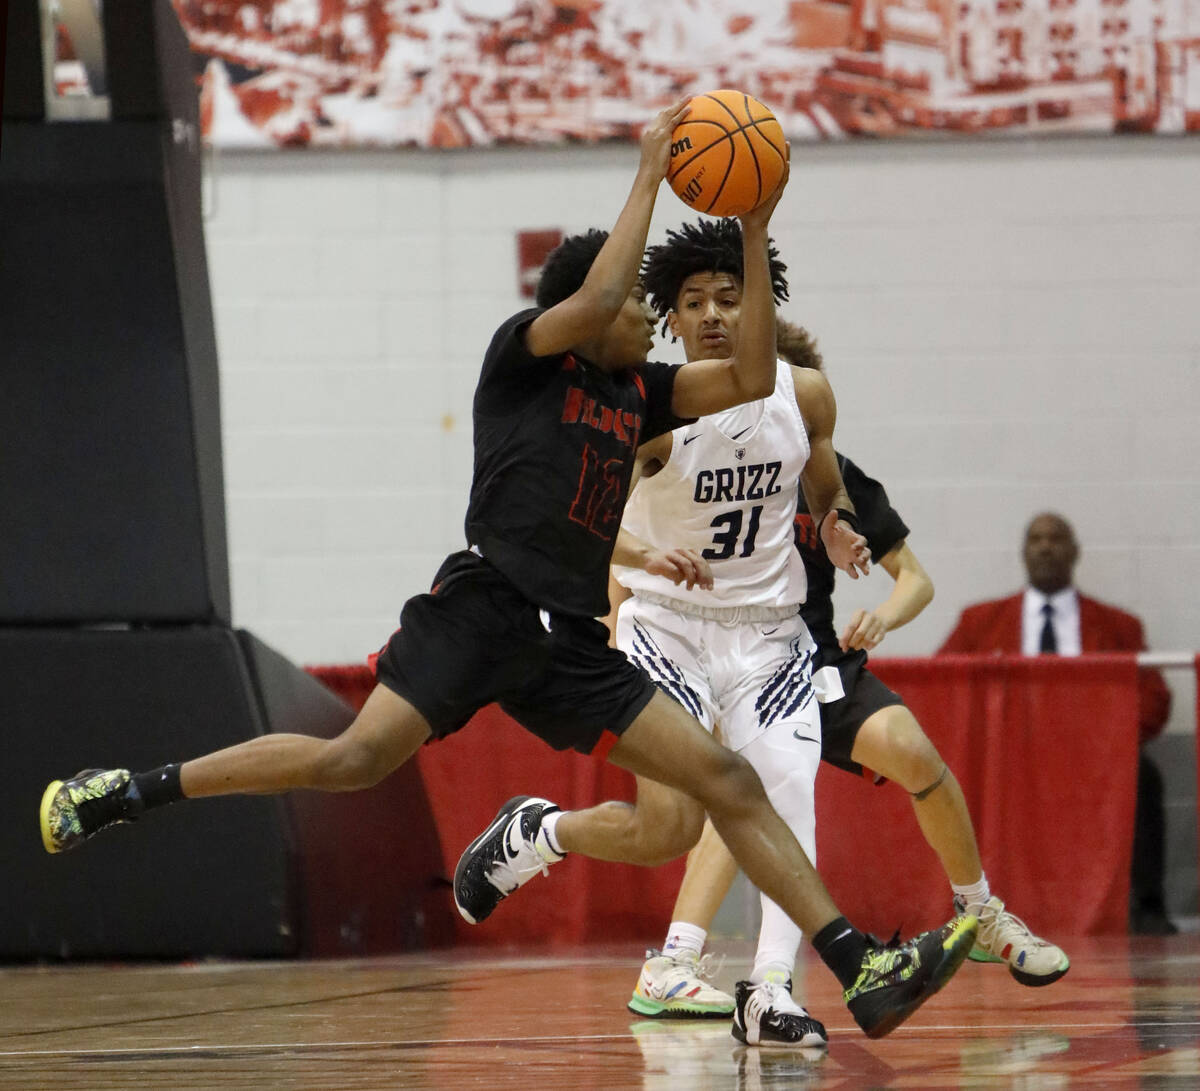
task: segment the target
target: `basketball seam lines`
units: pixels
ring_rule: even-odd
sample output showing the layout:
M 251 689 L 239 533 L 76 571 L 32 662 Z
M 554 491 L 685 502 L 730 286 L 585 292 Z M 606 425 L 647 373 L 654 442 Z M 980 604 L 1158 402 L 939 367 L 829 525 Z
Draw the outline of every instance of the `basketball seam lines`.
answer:
M 670 176 L 671 181 L 700 156 L 711 151 L 725 141 L 732 143 L 735 136 L 742 135 L 746 142 L 756 174 L 758 202 L 762 199 L 762 174 L 755 150 L 749 139 L 745 134 L 748 129 L 755 129 L 764 141 L 783 160 L 787 159 L 766 135 L 760 131 L 759 126 L 769 118 L 754 119 L 751 115 L 749 105 L 749 95 L 743 93 L 743 103 L 748 121 L 743 124 L 734 111 L 729 108 L 727 104 L 711 95 L 702 96 L 723 109 L 736 124 L 737 128 L 731 132 L 722 128 L 724 135 L 718 140 L 695 153 L 681 164 Z M 731 155 L 723 177 L 712 198 L 705 209 L 701 210 L 707 213 L 719 199 L 730 174 L 736 155 Z M 704 119 L 697 119 L 697 123 L 707 123 L 718 124 Z

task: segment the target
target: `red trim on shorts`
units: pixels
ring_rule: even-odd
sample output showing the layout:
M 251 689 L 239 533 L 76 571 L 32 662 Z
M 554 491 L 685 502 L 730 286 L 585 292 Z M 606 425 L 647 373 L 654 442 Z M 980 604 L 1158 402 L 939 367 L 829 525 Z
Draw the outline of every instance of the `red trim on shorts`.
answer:
M 601 734 L 597 744 L 591 752 L 591 756 L 602 761 L 607 761 L 610 753 L 613 748 L 619 740 L 620 736 L 606 729 Z

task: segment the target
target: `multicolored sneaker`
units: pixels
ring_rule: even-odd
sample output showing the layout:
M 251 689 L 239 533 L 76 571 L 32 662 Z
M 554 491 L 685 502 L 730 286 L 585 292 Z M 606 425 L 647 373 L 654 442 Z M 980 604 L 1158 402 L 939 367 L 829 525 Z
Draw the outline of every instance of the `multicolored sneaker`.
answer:
M 844 992 L 844 1000 L 859 1026 L 871 1038 L 883 1037 L 907 1019 L 927 1000 L 943 987 L 967 957 L 974 944 L 979 922 L 975 917 L 964 914 L 936 930 L 924 933 L 894 947 L 871 943 L 864 954 L 859 975 L 854 984 Z
M 666 953 L 653 949 L 648 951 L 637 985 L 627 1005 L 629 1010 L 647 1017 L 665 1019 L 726 1018 L 734 1011 L 734 998 L 712 986 L 704 979 L 712 976 L 711 955 L 700 956 L 691 951 L 676 951 Z
M 565 855 L 554 850 L 541 827 L 542 817 L 560 809 L 546 799 L 519 795 L 503 804 L 493 821 L 465 850 L 457 864 L 454 879 L 455 903 L 460 913 L 469 923 L 476 924 L 485 919 L 504 898 L 538 874 L 547 875 L 549 865 L 563 859 Z
M 769 981 L 758 984 L 740 980 L 735 986 L 736 1004 L 731 1032 L 734 1038 L 743 1044 L 755 1046 L 782 1046 L 804 1048 L 826 1046 L 828 1040 L 824 1026 L 793 1000 L 789 985 Z
M 65 781 L 54 781 L 45 789 L 40 806 L 40 828 L 44 847 L 48 853 L 59 853 L 75 847 L 101 830 L 115 824 L 135 820 L 137 815 L 131 812 L 125 793 L 131 779 L 130 771 L 123 769 L 104 770 L 88 769 Z
M 1070 968 L 1069 959 L 1062 949 L 1036 936 L 1021 919 L 1006 911 L 1002 900 L 994 896 L 978 911 L 979 927 L 976 943 L 969 956 L 973 961 L 1007 963 L 1011 975 L 1022 985 L 1036 987 L 1048 985 L 1060 979 Z M 955 908 L 960 915 L 966 913 L 966 904 L 956 895 Z

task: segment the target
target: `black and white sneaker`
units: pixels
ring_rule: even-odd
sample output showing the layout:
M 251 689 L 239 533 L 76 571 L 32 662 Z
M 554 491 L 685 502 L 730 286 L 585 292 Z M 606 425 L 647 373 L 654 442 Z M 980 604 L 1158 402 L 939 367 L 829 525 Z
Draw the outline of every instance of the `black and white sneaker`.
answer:
M 485 919 L 504 898 L 538 874 L 547 874 L 549 865 L 563 859 L 565 855 L 554 850 L 541 826 L 543 816 L 561 809 L 550 801 L 535 797 L 517 796 L 505 803 L 489 826 L 467 847 L 457 864 L 454 879 L 455 903 L 462 917 L 474 925 Z
M 735 988 L 735 1006 L 732 1029 L 733 1037 L 746 1045 L 769 1046 L 785 1046 L 803 1048 L 827 1046 L 827 1036 L 824 1026 L 793 1000 L 787 985 L 768 981 L 757 985 L 747 981 L 739 981 Z

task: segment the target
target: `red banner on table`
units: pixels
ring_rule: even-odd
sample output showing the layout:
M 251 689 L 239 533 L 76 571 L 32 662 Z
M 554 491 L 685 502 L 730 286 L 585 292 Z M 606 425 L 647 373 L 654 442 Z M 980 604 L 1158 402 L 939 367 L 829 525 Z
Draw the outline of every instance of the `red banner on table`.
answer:
M 1094 655 L 1081 657 L 951 657 L 872 660 L 872 669 L 903 697 L 963 786 L 991 889 L 1038 934 L 1063 936 L 1123 932 L 1127 927 L 1129 879 L 1137 777 L 1137 681 L 1134 655 Z M 837 903 L 853 922 L 887 937 L 895 927 L 907 934 L 939 924 L 952 913 L 950 888 L 937 858 L 922 837 L 908 793 L 892 783 L 878 787 L 828 766 L 818 776 L 817 811 L 818 866 Z
M 907 703 L 958 778 L 964 790 L 992 889 L 1039 934 L 1062 937 L 1126 931 L 1137 762 L 1137 675 L 1133 655 L 1097 655 L 1074 658 L 970 657 L 876 660 L 871 666 Z M 854 923 L 885 938 L 896 928 L 906 935 L 937 925 L 952 914 L 950 889 L 937 857 L 922 838 L 908 793 L 893 783 L 880 786 L 824 766 L 817 785 L 818 867 L 839 907 Z M 444 877 L 449 880 L 461 850 L 490 822 L 501 803 L 516 794 L 544 795 L 570 810 L 634 797 L 634 780 L 624 771 L 573 752 L 555 752 L 491 705 L 459 733 L 421 749 L 417 757 L 441 847 Z M 491 946 L 569 946 L 607 941 L 651 945 L 660 939 L 668 923 L 685 861 L 650 870 L 572 856 L 532 882 L 479 927 L 454 918 L 457 942 Z M 374 682 L 365 668 L 313 668 L 315 674 L 357 706 Z M 402 851 L 404 830 L 396 830 L 397 851 Z M 454 913 L 446 883 L 446 911 Z

